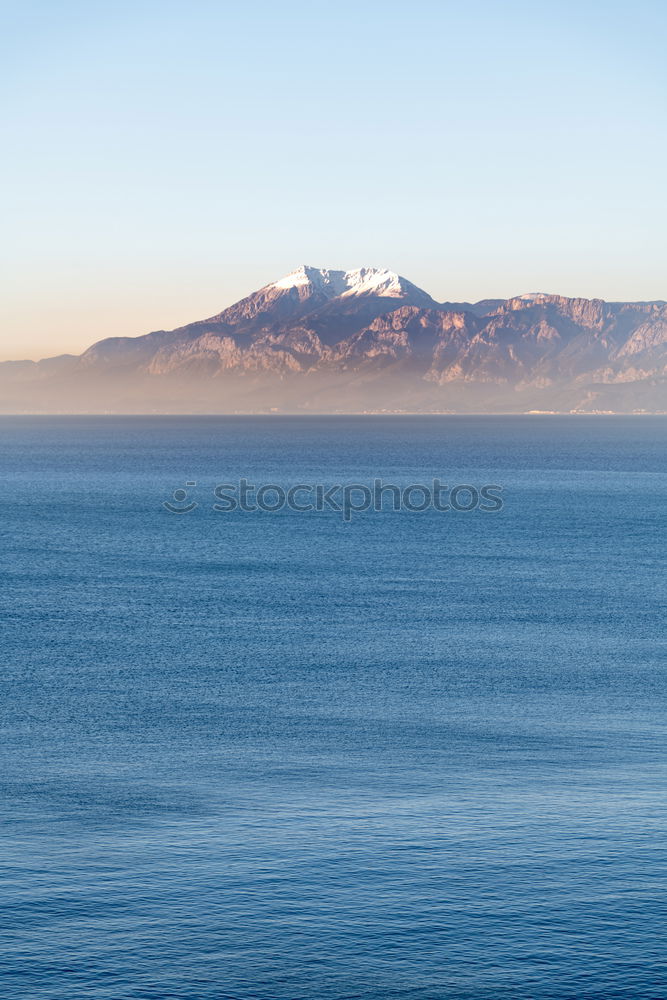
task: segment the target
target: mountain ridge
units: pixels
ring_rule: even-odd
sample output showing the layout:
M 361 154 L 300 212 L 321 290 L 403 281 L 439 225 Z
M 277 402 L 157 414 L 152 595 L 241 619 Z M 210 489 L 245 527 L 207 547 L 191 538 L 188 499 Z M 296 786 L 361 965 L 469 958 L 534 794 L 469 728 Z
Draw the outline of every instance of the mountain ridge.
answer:
M 19 405 L 42 406 L 47 412 L 70 404 L 77 413 L 94 399 L 110 410 L 157 411 L 229 412 L 282 409 L 297 412 L 357 412 L 367 402 L 372 409 L 425 412 L 434 410 L 520 412 L 531 409 L 649 411 L 667 410 L 667 302 L 615 302 L 532 291 L 506 299 L 438 303 L 425 291 L 392 270 L 366 267 L 346 271 L 302 266 L 211 316 L 169 331 L 159 330 L 137 337 L 104 338 L 77 356 L 65 355 L 36 362 L 0 363 L 0 408 L 13 413 Z

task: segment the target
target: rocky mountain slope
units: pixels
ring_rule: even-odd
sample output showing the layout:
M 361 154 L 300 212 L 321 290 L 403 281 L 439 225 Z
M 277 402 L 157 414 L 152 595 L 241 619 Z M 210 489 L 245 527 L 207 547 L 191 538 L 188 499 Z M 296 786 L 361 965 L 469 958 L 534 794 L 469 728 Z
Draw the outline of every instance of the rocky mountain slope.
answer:
M 112 338 L 97 342 L 79 357 L 64 356 L 39 362 L 10 362 L 0 365 L 0 405 L 6 413 L 23 410 L 167 412 L 242 412 L 272 410 L 329 412 L 370 410 L 522 412 L 528 410 L 648 412 L 667 411 L 667 302 L 616 303 L 537 293 L 475 303 L 437 303 L 423 290 L 389 270 L 366 268 L 345 272 L 303 266 L 208 319 L 171 331 L 159 331 L 135 338 Z

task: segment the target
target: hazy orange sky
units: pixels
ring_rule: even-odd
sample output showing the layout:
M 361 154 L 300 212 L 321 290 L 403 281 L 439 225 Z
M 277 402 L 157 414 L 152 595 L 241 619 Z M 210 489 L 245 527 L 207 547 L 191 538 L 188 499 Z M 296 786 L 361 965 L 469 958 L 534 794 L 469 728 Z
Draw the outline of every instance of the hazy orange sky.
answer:
M 4 244 L 0 358 L 33 358 L 81 350 L 103 336 L 139 334 L 205 317 L 302 263 L 325 267 L 388 266 L 443 300 L 503 296 L 537 290 L 616 299 L 667 298 L 664 264 L 667 212 L 664 194 L 666 69 L 662 50 L 667 20 L 664 3 L 528 3 L 378 2 L 299 5 L 153 2 L 94 5 L 84 2 L 25 2 L 3 15 L 3 130 L 9 155 L 1 160 Z

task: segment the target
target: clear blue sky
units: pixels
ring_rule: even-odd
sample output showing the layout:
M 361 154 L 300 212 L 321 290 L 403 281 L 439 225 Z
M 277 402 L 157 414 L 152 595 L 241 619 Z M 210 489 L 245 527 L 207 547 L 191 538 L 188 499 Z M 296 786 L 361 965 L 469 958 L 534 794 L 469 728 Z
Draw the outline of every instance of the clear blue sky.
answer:
M 1 6 L 3 286 L 0 357 L 35 357 L 80 349 L 104 335 L 134 335 L 204 317 L 302 263 L 332 267 L 389 266 L 442 299 L 472 299 L 540 290 L 609 298 L 666 298 L 667 183 L 666 64 L 667 3 L 522 2 L 439 0 L 273 3 L 200 0 L 119 2 L 6 0 Z

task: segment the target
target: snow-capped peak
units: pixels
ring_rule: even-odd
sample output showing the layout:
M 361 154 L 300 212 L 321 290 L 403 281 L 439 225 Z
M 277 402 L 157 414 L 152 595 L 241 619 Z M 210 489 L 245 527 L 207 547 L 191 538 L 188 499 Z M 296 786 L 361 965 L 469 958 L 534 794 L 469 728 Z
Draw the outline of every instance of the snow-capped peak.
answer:
M 279 289 L 286 289 L 310 286 L 332 297 L 343 295 L 349 296 L 370 294 L 385 297 L 400 297 L 405 294 L 408 283 L 397 274 L 387 269 L 364 267 L 347 271 L 323 269 L 302 265 L 268 287 Z
M 529 302 L 540 301 L 550 297 L 549 296 L 548 293 L 536 292 L 530 292 L 517 296 L 518 299 L 524 301 Z
M 287 289 L 309 285 L 322 290 L 330 289 L 334 295 L 340 294 L 343 290 L 341 282 L 344 272 L 301 265 L 284 277 L 273 283 L 270 287 L 281 289 Z
M 346 295 L 372 294 L 391 297 L 402 296 L 405 292 L 405 286 L 399 275 L 387 269 L 367 268 L 361 268 L 344 273 L 347 287 Z

